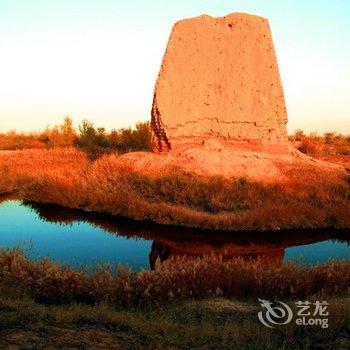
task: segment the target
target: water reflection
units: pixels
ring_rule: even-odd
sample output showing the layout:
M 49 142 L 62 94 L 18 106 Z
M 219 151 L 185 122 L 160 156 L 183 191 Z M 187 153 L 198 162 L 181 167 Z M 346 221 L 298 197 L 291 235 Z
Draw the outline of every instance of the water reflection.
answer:
M 286 254 L 291 247 L 300 247 L 320 242 L 326 251 L 330 251 L 334 248 L 332 244 L 338 242 L 350 244 L 350 230 L 311 230 L 260 232 L 240 232 L 212 231 L 168 226 L 136 221 L 104 214 L 92 213 L 74 209 L 68 209 L 60 207 L 35 203 L 23 203 L 32 210 L 43 220 L 50 222 L 66 224 L 72 224 L 76 222 L 86 222 L 111 234 L 132 238 L 138 237 L 153 241 L 149 257 L 149 263 L 152 269 L 158 257 L 162 262 L 172 256 L 186 255 L 194 257 L 206 254 L 220 254 L 225 259 L 240 257 L 247 260 L 259 258 L 268 263 L 280 263 L 286 260 L 290 260 L 290 254 Z M 350 245 L 349 249 L 345 250 L 342 257 L 350 258 Z M 316 254 L 310 261 L 318 262 Z

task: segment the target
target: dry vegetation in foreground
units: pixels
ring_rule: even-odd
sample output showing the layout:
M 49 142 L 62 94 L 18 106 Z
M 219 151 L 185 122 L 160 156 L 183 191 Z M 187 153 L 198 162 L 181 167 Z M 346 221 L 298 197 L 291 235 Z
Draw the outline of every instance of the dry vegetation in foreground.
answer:
M 262 326 L 257 319 L 258 308 L 256 301 L 245 302 L 220 298 L 198 301 L 188 301 L 144 309 L 117 310 L 105 304 L 90 306 L 82 304 L 72 304 L 59 306 L 38 304 L 31 300 L 24 298 L 18 300 L 8 299 L 0 294 L 0 322 L 2 326 L 0 333 L 0 345 L 7 348 L 26 348 L 45 349 L 49 348 L 100 349 L 238 349 L 297 349 L 321 349 L 344 350 L 349 348 L 350 299 L 329 298 L 329 329 L 314 326 L 300 327 L 292 323 L 272 329 Z
M 288 264 L 267 266 L 261 261 L 248 262 L 241 259 L 226 261 L 215 255 L 197 259 L 178 257 L 156 265 L 154 270 L 133 272 L 121 267 L 104 266 L 96 271 L 76 271 L 67 266 L 59 266 L 46 259 L 36 262 L 30 261 L 21 251 L 0 249 L 0 346 L 11 346 L 39 348 L 75 347 L 143 349 L 148 348 L 200 348 L 295 349 L 317 347 L 333 349 L 349 349 L 350 298 L 350 261 L 328 263 L 320 266 L 310 267 Z M 264 230 L 281 228 L 350 227 L 350 178 L 330 178 L 326 175 L 313 173 L 311 169 L 290 171 L 290 180 L 283 184 L 259 184 L 240 179 L 228 181 L 218 177 L 206 179 L 181 173 L 168 174 L 158 178 L 140 175 L 117 165 L 117 155 L 106 155 L 94 161 L 83 152 L 65 147 L 73 144 L 96 155 L 100 154 L 103 130 L 93 130 L 85 123 L 85 143 L 78 144 L 68 129 L 55 128 L 49 138 L 42 138 L 44 150 L 30 150 L 0 153 L 0 193 L 15 193 L 24 199 L 108 213 L 161 223 L 211 228 Z M 330 303 L 330 328 L 325 330 L 319 327 L 298 327 L 292 324 L 270 330 L 257 322 L 256 298 L 287 300 L 312 299 L 327 299 Z M 338 139 L 317 152 L 299 140 L 297 146 L 304 152 L 319 157 L 349 154 L 344 139 Z M 115 146 L 119 153 L 140 147 L 138 133 L 116 133 Z M 5 146 L 9 149 L 42 148 L 31 135 L 24 141 L 11 135 L 14 146 Z M 3 142 L 12 141 L 6 136 L 0 135 L 0 150 Z M 120 135 L 124 135 L 130 142 L 128 146 Z
M 338 345 L 348 345 L 350 314 L 350 261 L 334 262 L 314 267 L 296 266 L 289 264 L 267 266 L 259 261 L 247 263 L 241 259 L 225 261 L 216 256 L 207 256 L 201 259 L 178 258 L 156 264 L 155 270 L 135 272 L 105 266 L 90 274 L 73 270 L 67 266 L 59 266 L 46 259 L 35 263 L 27 259 L 20 250 L 7 250 L 1 249 L 0 254 L 0 345 L 12 345 L 39 348 L 70 346 L 85 347 L 98 344 L 99 348 L 117 348 L 135 349 L 201 348 L 297 349 L 321 345 L 325 348 L 336 349 Z M 257 298 L 288 301 L 305 300 L 326 300 L 330 303 L 329 328 L 297 326 L 293 323 L 270 330 L 259 323 L 257 319 L 258 306 Z
M 315 266 L 297 266 L 291 263 L 285 264 L 268 264 L 258 260 L 249 262 L 239 259 L 223 260 L 220 256 L 212 255 L 194 259 L 183 256 L 170 259 L 162 263 L 156 262 L 154 270 L 145 270 L 134 272 L 123 267 L 116 268 L 107 264 L 94 271 L 76 271 L 68 266 L 60 266 L 45 258 L 37 262 L 30 261 L 19 249 L 0 249 L 0 292 L 13 298 L 28 297 L 40 302 L 55 304 L 81 302 L 92 305 L 104 302 L 119 308 L 142 307 L 153 304 L 159 304 L 191 299 L 201 299 L 209 297 L 219 297 L 244 299 L 257 298 L 281 300 L 314 296 L 350 296 L 350 260 L 337 261 Z
M 21 198 L 30 201 L 55 204 L 71 208 L 78 208 L 128 217 L 138 220 L 147 220 L 163 224 L 173 224 L 203 228 L 231 230 L 256 230 L 329 227 L 346 228 L 350 227 L 350 184 L 349 177 L 317 173 L 311 168 L 290 170 L 289 180 L 283 183 L 267 184 L 252 182 L 242 179 L 229 180 L 219 177 L 204 178 L 188 174 L 174 172 L 157 177 L 136 173 L 118 163 L 118 154 L 104 155 L 95 161 L 90 161 L 85 153 L 72 149 L 22 151 L 0 154 L 0 193 L 9 193 L 17 191 Z

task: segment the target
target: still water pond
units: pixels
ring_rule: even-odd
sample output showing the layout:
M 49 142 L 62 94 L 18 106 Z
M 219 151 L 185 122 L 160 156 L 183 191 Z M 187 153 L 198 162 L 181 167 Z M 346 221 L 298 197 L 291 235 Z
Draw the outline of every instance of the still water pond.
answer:
M 158 257 L 163 261 L 172 256 L 182 255 L 193 256 L 199 256 L 203 254 L 218 253 L 227 259 L 239 256 L 245 259 L 253 259 L 257 257 L 273 261 L 294 261 L 298 263 L 316 264 L 325 262 L 332 259 L 350 259 L 350 231 L 321 231 L 249 233 L 230 233 L 210 232 L 142 223 L 110 216 L 87 213 L 77 210 L 71 210 L 57 207 L 31 204 L 25 204 L 17 200 L 8 200 L 0 203 L 0 247 L 11 247 L 20 246 L 24 248 L 31 259 L 37 259 L 47 256 L 56 261 L 67 262 L 71 265 L 78 266 L 84 264 L 95 266 L 100 262 L 107 262 L 127 265 L 135 270 L 152 267 Z

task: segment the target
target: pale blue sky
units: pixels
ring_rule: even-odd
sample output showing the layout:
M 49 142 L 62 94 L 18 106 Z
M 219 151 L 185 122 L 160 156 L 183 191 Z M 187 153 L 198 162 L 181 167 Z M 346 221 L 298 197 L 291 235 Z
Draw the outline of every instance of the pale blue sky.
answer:
M 289 117 L 288 130 L 293 131 L 298 128 L 311 131 L 333 130 L 350 134 L 350 1 L 219 1 L 195 1 L 191 0 L 165 1 L 57 0 L 0 0 L 0 131 L 13 129 L 24 130 L 38 130 L 59 122 L 65 114 L 70 114 L 77 122 L 84 117 L 108 128 L 132 125 L 137 121 L 149 119 L 154 85 L 168 37 L 173 23 L 180 19 L 205 14 L 220 16 L 233 12 L 245 12 L 269 18 L 282 79 Z

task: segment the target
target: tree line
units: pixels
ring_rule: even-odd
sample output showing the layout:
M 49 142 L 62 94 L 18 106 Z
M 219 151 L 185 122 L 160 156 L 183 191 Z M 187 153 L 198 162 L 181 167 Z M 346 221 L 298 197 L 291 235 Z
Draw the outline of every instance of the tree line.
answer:
M 134 128 L 130 128 L 113 129 L 108 132 L 102 127 L 95 127 L 93 122 L 85 119 L 79 125 L 77 131 L 73 126 L 73 120 L 68 116 L 63 119 L 61 124 L 50 128 L 46 128 L 43 132 L 37 133 L 18 133 L 14 131 L 0 134 L 0 150 L 14 150 L 32 148 L 44 149 L 47 148 L 59 148 L 76 147 L 94 153 L 101 153 L 111 151 L 122 153 L 133 151 L 146 151 L 151 149 L 150 143 L 149 122 L 137 122 Z

